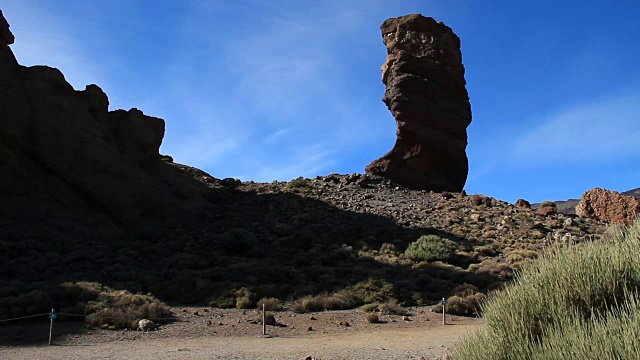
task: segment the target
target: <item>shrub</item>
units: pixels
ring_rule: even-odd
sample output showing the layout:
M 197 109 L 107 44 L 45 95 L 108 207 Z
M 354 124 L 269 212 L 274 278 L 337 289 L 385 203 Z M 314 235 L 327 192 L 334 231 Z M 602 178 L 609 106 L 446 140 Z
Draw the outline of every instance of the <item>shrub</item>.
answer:
M 611 238 L 566 247 L 540 256 L 538 261 L 518 274 L 514 284 L 501 291 L 494 293 L 483 307 L 487 327 L 463 342 L 454 351 L 452 359 L 640 359 L 640 349 L 637 340 L 640 329 L 640 229 L 640 221 L 624 233 Z
M 236 299 L 233 293 L 232 292 L 228 292 L 220 295 L 214 298 L 208 302 L 208 305 L 215 308 L 232 308 L 236 306 Z
M 552 201 L 546 200 L 541 203 L 541 207 L 557 207 L 557 205 Z
M 377 310 L 378 310 L 379 303 L 369 303 L 371 304 L 366 304 L 362 306 L 362 310 L 366 312 L 373 312 Z
M 274 311 L 281 310 L 282 308 L 282 304 L 280 300 L 276 298 L 261 298 L 257 303 L 257 309 L 262 310 L 264 304 L 264 309 L 267 311 Z
M 349 303 L 351 307 L 376 302 L 381 303 L 394 299 L 394 289 L 392 284 L 381 279 L 374 278 L 370 278 L 366 281 L 360 282 L 354 285 L 344 289 L 336 294 L 343 297 Z
M 274 326 L 278 323 L 277 322 L 274 315 L 270 313 L 266 313 L 264 318 L 265 324 L 270 326 Z M 260 314 L 256 317 L 255 321 L 259 323 L 260 324 L 262 324 L 263 318 L 262 314 Z
M 454 256 L 458 246 L 455 242 L 435 235 L 426 235 L 421 237 L 416 241 L 410 244 L 404 254 L 410 259 L 417 262 L 424 261 L 445 261 L 450 259 Z
M 342 310 L 351 308 L 354 306 L 348 299 L 341 295 L 337 294 L 335 295 L 328 295 L 308 296 L 301 299 L 296 302 L 290 307 L 293 312 L 315 312 L 325 310 Z
M 310 179 L 306 179 L 301 176 L 297 178 L 290 181 L 285 187 L 286 190 L 295 190 L 308 191 L 312 189 L 312 187 Z
M 119 328 L 130 328 L 133 323 L 141 319 L 150 319 L 155 322 L 164 323 L 171 315 L 169 307 L 150 294 L 145 295 L 141 294 L 134 294 L 124 290 L 116 290 L 102 285 L 98 283 L 86 282 L 78 282 L 76 283 L 67 283 L 63 284 L 66 296 L 75 296 L 79 299 L 88 300 L 85 308 L 86 322 L 94 326 L 100 326 L 104 324 L 110 325 Z
M 255 307 L 255 303 L 253 299 L 255 295 L 248 289 L 243 287 L 235 291 L 236 301 L 235 306 L 239 309 L 251 309 Z
M 369 313 L 365 315 L 365 318 L 368 323 L 377 323 L 380 321 L 378 315 L 373 313 Z
M 394 300 L 395 301 L 391 301 L 378 305 L 378 309 L 382 314 L 391 315 L 408 315 L 408 312 Z
M 447 301 L 446 310 L 447 314 L 463 316 L 478 316 L 480 313 L 482 304 L 486 298 L 486 295 L 481 293 L 474 293 L 463 296 L 459 296 L 455 295 L 448 298 Z M 437 304 L 432 307 L 432 311 L 439 313 L 442 313 L 442 304 Z

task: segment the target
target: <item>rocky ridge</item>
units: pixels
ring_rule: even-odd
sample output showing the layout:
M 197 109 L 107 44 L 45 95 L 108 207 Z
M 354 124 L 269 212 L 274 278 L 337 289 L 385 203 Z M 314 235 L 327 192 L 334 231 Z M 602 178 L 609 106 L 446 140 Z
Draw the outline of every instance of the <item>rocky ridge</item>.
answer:
M 466 155 L 467 137 L 466 128 L 471 122 L 471 109 L 464 76 L 465 71 L 460 50 L 460 40 L 449 27 L 431 18 L 416 14 L 386 20 L 381 27 L 384 44 L 387 48 L 388 56 L 382 68 L 382 80 L 386 87 L 383 100 L 393 115 L 397 123 L 396 142 L 392 150 L 366 167 L 367 174 L 380 175 L 414 188 L 438 191 L 462 191 L 468 172 L 468 160 Z
M 0 235 L 22 238 L 53 232 L 63 236 L 108 233 L 163 224 L 191 217 L 208 206 L 207 196 L 209 188 L 185 175 L 181 169 L 170 162 L 164 161 L 159 152 L 165 129 L 164 120 L 143 114 L 139 109 L 109 111 L 109 97 L 96 85 L 89 85 L 83 90 L 76 90 L 68 83 L 60 70 L 46 66 L 20 66 L 9 46 L 15 40 L 4 17 L 0 15 L 0 130 Z

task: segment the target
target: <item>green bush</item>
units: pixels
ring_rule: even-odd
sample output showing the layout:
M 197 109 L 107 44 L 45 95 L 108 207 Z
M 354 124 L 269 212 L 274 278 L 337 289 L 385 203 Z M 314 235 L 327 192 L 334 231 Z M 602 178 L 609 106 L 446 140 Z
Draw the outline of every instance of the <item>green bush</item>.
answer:
M 435 235 L 426 235 L 421 237 L 416 241 L 410 244 L 404 254 L 410 259 L 417 262 L 424 261 L 432 262 L 433 261 L 446 261 L 450 259 L 454 256 L 458 246 L 455 242 Z
M 457 346 L 452 355 L 454 359 L 640 359 L 640 344 L 637 339 L 640 333 L 640 231 L 640 222 L 636 222 L 626 233 L 593 242 L 567 246 L 553 253 L 543 254 L 536 263 L 526 268 L 516 276 L 515 284 L 493 294 L 483 308 L 487 327 Z

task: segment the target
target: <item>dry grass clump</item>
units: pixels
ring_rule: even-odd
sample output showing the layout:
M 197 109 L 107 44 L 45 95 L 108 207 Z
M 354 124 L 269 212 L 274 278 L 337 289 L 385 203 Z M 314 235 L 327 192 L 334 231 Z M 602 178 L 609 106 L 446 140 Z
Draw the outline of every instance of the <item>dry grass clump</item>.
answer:
M 282 303 L 279 299 L 275 298 L 261 298 L 257 303 L 257 307 L 259 310 L 263 309 L 263 304 L 266 311 L 278 311 L 283 309 Z
M 394 300 L 395 301 L 391 301 L 383 303 L 377 306 L 377 308 L 382 314 L 389 315 L 399 315 L 403 316 L 408 314 L 407 310 L 405 309 L 401 306 Z
M 481 307 L 487 296 L 482 293 L 475 293 L 463 297 L 455 295 L 448 298 L 447 301 L 446 310 L 447 314 L 463 316 L 478 316 L 481 311 Z M 439 313 L 442 313 L 442 304 L 432 306 L 432 311 Z
M 527 267 L 517 275 L 515 283 L 504 290 L 496 293 L 489 299 L 483 309 L 487 327 L 457 346 L 451 359 L 640 359 L 640 256 L 640 221 L 623 233 L 619 233 L 611 238 L 564 247 L 552 253 L 542 254 L 536 263 Z
M 97 326 L 108 325 L 113 328 L 131 328 L 139 319 L 149 319 L 159 323 L 165 322 L 171 315 L 170 311 L 168 306 L 151 295 L 133 294 L 125 290 L 116 290 L 102 285 L 98 283 L 88 282 L 78 282 L 76 283 L 64 283 L 63 287 L 68 296 L 74 296 L 80 299 L 84 299 L 88 300 L 85 308 L 86 320 L 90 325 Z
M 339 295 L 319 295 L 317 296 L 307 296 L 297 301 L 290 306 L 290 309 L 295 312 L 313 312 L 325 310 L 342 310 L 354 307 L 353 303 L 343 296 Z
M 365 316 L 365 320 L 369 323 L 376 323 L 380 322 L 379 316 L 377 314 L 371 313 L 367 313 Z
M 271 313 L 266 313 L 264 317 L 264 319 L 265 325 L 274 326 L 278 323 L 277 322 L 275 316 Z M 255 318 L 255 321 L 260 324 L 262 324 L 263 318 L 262 313 Z

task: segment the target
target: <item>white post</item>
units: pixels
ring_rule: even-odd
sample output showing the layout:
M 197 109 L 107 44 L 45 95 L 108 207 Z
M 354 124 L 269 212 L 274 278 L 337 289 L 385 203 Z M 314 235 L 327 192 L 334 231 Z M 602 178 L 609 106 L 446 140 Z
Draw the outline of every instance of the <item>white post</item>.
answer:
M 265 305 L 263 302 L 262 315 L 263 331 L 263 335 L 266 335 L 266 318 L 265 309 Z

